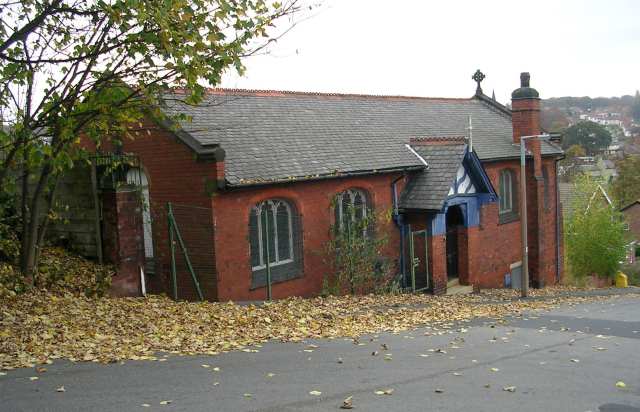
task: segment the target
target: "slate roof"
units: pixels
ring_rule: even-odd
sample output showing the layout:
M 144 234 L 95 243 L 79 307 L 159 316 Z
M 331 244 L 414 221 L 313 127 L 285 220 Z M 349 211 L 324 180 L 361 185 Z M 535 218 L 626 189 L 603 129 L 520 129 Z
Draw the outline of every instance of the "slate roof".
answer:
M 472 116 L 474 147 L 481 160 L 512 158 L 519 157 L 518 148 L 512 144 L 512 127 L 509 111 L 481 98 L 458 99 L 320 94 L 308 93 L 214 89 L 208 92 L 200 106 L 190 106 L 176 100 L 182 97 L 179 93 L 166 96 L 164 111 L 170 115 L 184 113 L 192 118 L 192 122 L 182 122 L 182 128 L 202 146 L 220 145 L 226 152 L 225 167 L 227 183 L 231 185 L 241 185 L 322 177 L 340 174 L 424 167 L 405 147 L 410 138 L 425 136 L 454 136 L 467 135 L 468 116 Z M 544 143 L 543 154 L 562 154 L 557 147 Z
M 584 200 L 584 194 L 583 197 L 579 198 L 580 194 L 576 192 L 576 187 L 575 183 L 559 182 L 559 188 L 558 186 L 560 201 L 562 205 L 562 211 L 565 216 L 569 216 L 573 211 L 574 204 L 577 199 L 580 199 Z M 607 203 L 612 204 L 609 196 L 601 185 L 598 185 L 597 191 L 599 192 L 594 195 L 602 196 Z
M 467 146 L 464 142 L 450 144 L 418 145 L 412 146 L 415 151 L 430 164 L 428 170 L 421 171 L 412 176 L 402 194 L 399 206 L 404 209 L 425 209 L 440 210 L 443 206 L 449 191 L 455 180 L 457 171 L 464 158 Z

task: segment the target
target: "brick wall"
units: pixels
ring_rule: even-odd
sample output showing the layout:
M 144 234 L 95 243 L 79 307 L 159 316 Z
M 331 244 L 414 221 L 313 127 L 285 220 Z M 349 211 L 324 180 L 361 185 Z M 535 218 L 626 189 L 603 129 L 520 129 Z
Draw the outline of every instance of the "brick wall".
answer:
M 492 287 L 502 287 L 504 283 L 504 275 L 510 272 L 510 265 L 521 260 L 521 229 L 520 220 L 500 224 L 498 216 L 498 203 L 483 205 L 481 209 L 480 226 L 467 229 L 467 240 L 469 276 L 469 283 L 485 288 Z M 531 164 L 528 165 L 527 175 L 528 191 L 527 198 L 529 219 L 528 226 L 529 259 L 532 279 L 534 275 L 540 277 L 547 285 L 555 283 L 556 271 L 556 216 L 555 212 L 556 196 L 555 161 L 551 159 L 544 159 L 543 164 L 548 170 L 548 180 L 550 187 L 546 192 L 550 197 L 548 201 L 551 207 L 543 211 L 543 217 L 540 221 L 543 231 L 538 230 L 537 185 Z M 515 173 L 517 186 L 519 188 L 520 172 L 518 159 L 498 162 L 487 162 L 483 165 L 495 189 L 499 191 L 499 172 L 505 168 L 509 168 Z M 544 233 L 543 237 L 539 239 L 539 233 Z M 540 203 L 542 208 L 543 198 Z M 520 193 L 518 188 L 518 199 Z
M 139 296 L 141 292 L 139 269 L 144 261 L 144 249 L 142 229 L 141 204 L 138 191 L 130 188 L 104 193 L 103 210 L 106 236 L 105 249 L 105 257 L 116 265 L 117 273 L 113 278 L 110 293 L 115 296 Z
M 153 222 L 154 252 L 156 260 L 156 273 L 147 277 L 148 289 L 151 293 L 170 292 L 170 256 L 168 244 L 168 231 L 166 211 L 167 202 L 207 208 L 211 208 L 210 188 L 215 185 L 219 165 L 215 163 L 197 161 L 194 152 L 171 133 L 152 123 L 148 122 L 143 125 L 150 133 L 142 133 L 134 139 L 124 139 L 122 152 L 138 154 L 142 168 L 147 176 L 149 184 L 150 205 Z M 208 278 L 203 280 L 204 283 L 215 283 L 215 267 L 205 273 Z M 185 268 L 178 276 L 185 279 L 182 283 L 191 288 L 190 277 Z M 213 218 L 210 214 L 208 222 L 202 218 L 199 224 L 212 224 Z M 207 241 L 214 255 L 213 237 Z M 207 299 L 216 300 L 216 296 L 207 293 Z M 192 297 L 192 289 L 186 292 L 188 298 Z M 84 141 L 85 145 L 91 148 L 91 144 Z M 102 151 L 108 151 L 110 147 L 104 147 Z
M 262 201 L 275 198 L 285 199 L 293 204 L 301 216 L 303 251 L 303 270 L 302 277 L 274 284 L 272 288 L 273 298 L 282 298 L 288 296 L 310 296 L 318 294 L 321 290 L 323 279 L 329 270 L 326 260 L 325 247 L 329 239 L 330 228 L 334 223 L 331 201 L 337 193 L 350 188 L 359 188 L 368 192 L 374 209 L 377 214 L 384 213 L 392 208 L 391 182 L 399 176 L 395 173 L 357 178 L 341 178 L 239 190 L 220 194 L 213 198 L 217 279 L 219 300 L 250 300 L 266 298 L 266 288 L 251 289 L 250 244 L 248 234 L 250 207 Z M 399 254 L 399 230 L 392 221 L 379 220 L 376 230 L 377 234 L 385 234 L 389 240 L 385 248 L 385 254 L 397 261 Z
M 625 221 L 629 224 L 629 229 L 633 239 L 640 240 L 640 204 L 636 203 L 624 210 L 623 214 L 624 214 Z

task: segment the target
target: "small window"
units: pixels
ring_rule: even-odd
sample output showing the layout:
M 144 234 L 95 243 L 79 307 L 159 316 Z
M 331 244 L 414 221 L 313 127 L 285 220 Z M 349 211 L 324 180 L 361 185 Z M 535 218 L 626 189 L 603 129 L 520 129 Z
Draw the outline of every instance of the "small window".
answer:
M 366 193 L 359 189 L 349 189 L 340 193 L 336 196 L 335 209 L 335 220 L 337 229 L 342 231 L 344 230 L 348 230 L 350 226 L 365 219 L 370 211 Z M 367 228 L 363 228 L 363 235 L 367 233 Z
M 517 219 L 517 190 L 515 176 L 512 170 L 506 169 L 500 172 L 499 179 L 499 214 L 502 222 L 511 221 Z
M 630 227 L 629 223 L 623 223 L 623 230 L 626 231 L 630 231 Z
M 301 271 L 299 247 L 301 242 L 301 237 L 299 233 L 299 223 L 293 207 L 289 202 L 279 199 L 271 199 L 260 203 L 251 208 L 249 220 L 249 234 L 252 274 L 253 272 L 252 287 L 254 288 L 266 285 L 267 279 L 267 268 L 271 273 L 272 283 L 298 277 Z

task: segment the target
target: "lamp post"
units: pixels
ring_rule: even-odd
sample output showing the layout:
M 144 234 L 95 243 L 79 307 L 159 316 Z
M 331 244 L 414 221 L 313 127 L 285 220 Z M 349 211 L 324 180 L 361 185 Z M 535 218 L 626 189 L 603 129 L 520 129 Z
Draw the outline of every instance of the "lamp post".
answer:
M 525 140 L 530 139 L 549 140 L 550 135 L 546 134 L 539 135 L 523 136 L 520 139 L 520 157 L 521 171 L 520 175 L 521 193 L 521 203 L 520 207 L 521 221 L 521 234 L 522 256 L 522 264 L 521 297 L 525 299 L 528 295 L 529 283 L 528 256 L 527 220 L 527 203 L 525 158 L 526 154 L 526 149 Z

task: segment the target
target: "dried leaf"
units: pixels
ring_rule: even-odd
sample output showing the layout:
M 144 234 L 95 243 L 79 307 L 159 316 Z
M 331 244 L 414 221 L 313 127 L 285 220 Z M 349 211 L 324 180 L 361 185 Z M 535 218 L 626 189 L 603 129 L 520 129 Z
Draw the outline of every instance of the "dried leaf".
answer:
M 626 388 L 626 384 L 622 381 L 618 381 L 615 386 L 618 388 Z
M 160 405 L 168 405 L 172 403 L 172 400 L 164 400 L 160 402 Z
M 38 380 L 39 378 L 35 376 L 31 376 L 33 377 L 29 377 L 29 380 L 34 381 Z
M 353 409 L 353 407 L 352 396 L 350 396 L 343 400 L 343 404 L 339 407 L 342 409 Z
M 500 370 L 497 368 L 493 367 L 489 369 L 493 372 L 497 372 Z
M 56 391 L 57 392 L 65 392 L 66 390 L 64 386 L 61 386 L 57 388 Z
M 319 396 L 323 393 L 322 392 L 315 390 L 313 390 L 308 393 L 311 395 L 315 396 Z
M 505 386 L 507 387 L 503 387 L 503 391 L 511 392 L 515 392 L 516 391 L 516 387 L 514 386 Z
M 437 393 L 444 393 L 444 390 L 440 388 L 436 388 L 434 392 Z

